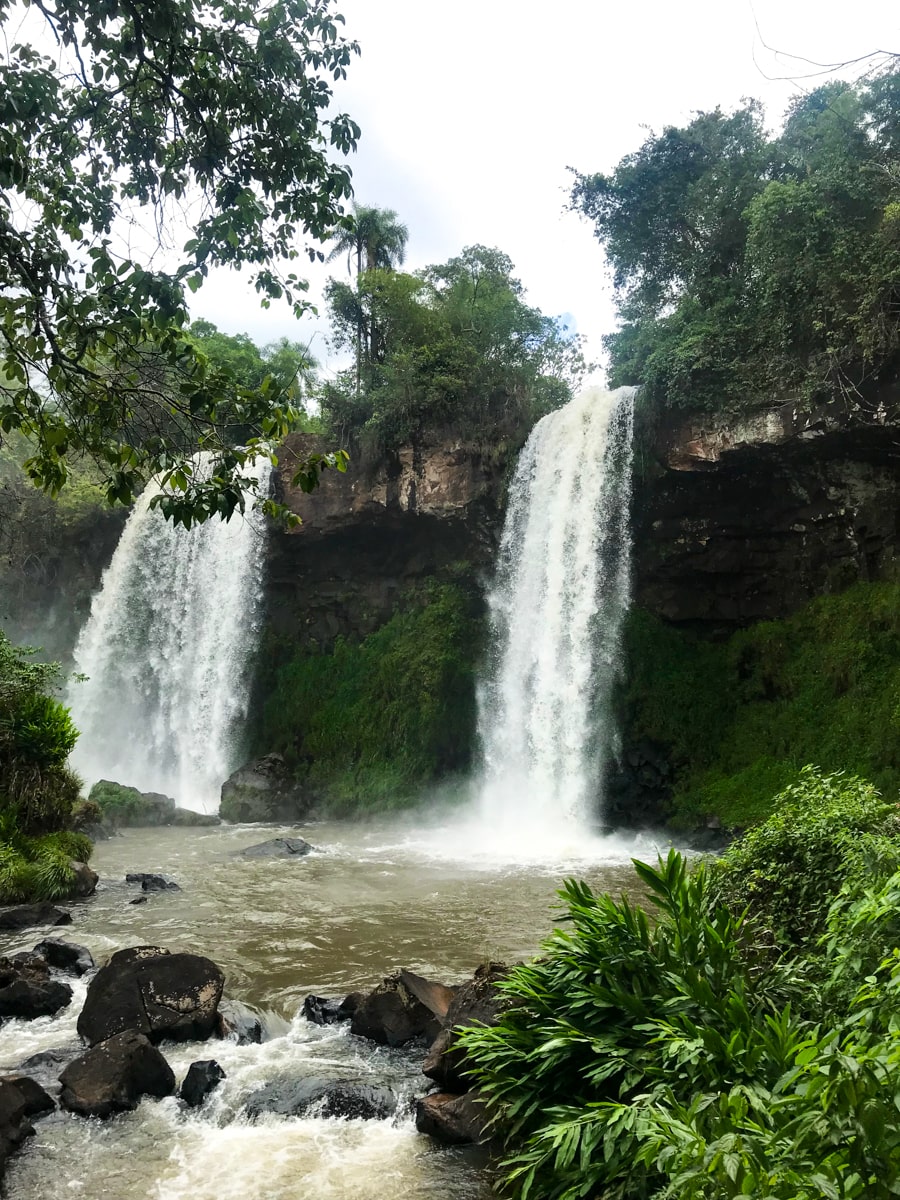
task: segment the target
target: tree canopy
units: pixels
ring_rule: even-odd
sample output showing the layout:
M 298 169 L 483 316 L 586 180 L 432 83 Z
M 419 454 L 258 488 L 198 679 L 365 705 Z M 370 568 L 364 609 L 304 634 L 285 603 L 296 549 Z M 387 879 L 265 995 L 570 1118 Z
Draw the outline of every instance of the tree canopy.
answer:
M 645 401 L 661 405 L 714 409 L 744 407 L 759 401 L 793 397 L 809 403 L 840 396 L 852 404 L 874 405 L 900 365 L 900 72 L 894 70 L 855 86 L 833 81 L 793 101 L 779 135 L 767 136 L 760 106 L 750 101 L 733 113 L 698 113 L 687 126 L 652 135 L 609 174 L 578 175 L 572 193 L 572 205 L 590 219 L 612 265 L 622 321 L 620 330 L 607 339 L 613 383 L 643 384 Z
M 447 262 L 410 274 L 379 268 L 363 271 L 354 286 L 332 279 L 327 293 L 335 346 L 353 351 L 356 364 L 319 390 L 323 412 L 334 430 L 346 436 L 366 435 L 388 448 L 417 436 L 426 428 L 448 426 L 469 434 L 526 431 L 537 417 L 567 401 L 587 370 L 580 337 L 567 331 L 559 321 L 528 305 L 510 259 L 499 250 L 473 245 Z
M 21 429 L 36 445 L 26 469 L 36 484 L 55 493 L 66 483 L 69 456 L 87 454 L 100 464 L 108 499 L 127 502 L 150 474 L 162 472 L 170 485 L 160 504 L 170 517 L 187 522 L 242 506 L 246 456 L 266 451 L 294 425 L 296 410 L 275 379 L 248 388 L 203 353 L 187 331 L 187 300 L 215 267 L 246 267 L 264 305 L 284 298 L 299 316 L 308 306 L 304 281 L 283 266 L 305 251 L 312 257 L 340 224 L 350 191 L 350 170 L 338 159 L 355 147 L 359 129 L 349 117 L 332 111 L 332 83 L 342 79 L 357 45 L 341 35 L 342 20 L 329 0 L 281 0 L 274 4 L 187 0 L 40 0 L 24 10 L 10 0 L 0 0 L 7 39 L 0 69 L 0 433 Z M 189 454 L 198 447 L 214 451 L 220 467 L 206 483 L 193 480 Z M 306 463 L 300 484 L 312 486 L 322 466 L 343 464 L 332 455 Z M 233 428 L 252 431 L 244 449 L 234 445 Z

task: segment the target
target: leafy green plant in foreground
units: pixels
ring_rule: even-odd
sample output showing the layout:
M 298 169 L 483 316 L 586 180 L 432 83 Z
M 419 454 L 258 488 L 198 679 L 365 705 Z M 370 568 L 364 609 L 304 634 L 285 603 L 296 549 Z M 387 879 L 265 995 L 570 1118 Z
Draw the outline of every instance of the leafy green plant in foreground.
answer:
M 803 959 L 759 951 L 759 940 L 744 914 L 721 903 L 721 889 L 705 863 L 693 870 L 674 850 L 655 868 L 635 862 L 635 869 L 660 914 L 655 923 L 640 909 L 571 880 L 565 885 L 566 925 L 545 942 L 541 959 L 518 967 L 499 985 L 513 1003 L 497 1026 L 471 1028 L 460 1036 L 506 1152 L 505 1186 L 514 1196 L 559 1200 L 602 1196 L 604 1200 L 729 1200 L 742 1195 L 773 1200 L 883 1199 L 900 1194 L 900 1135 L 895 1098 L 900 1094 L 900 1030 L 895 1018 L 900 992 L 900 870 L 870 888 L 855 868 L 820 873 L 800 862 L 818 882 L 817 903 L 802 928 L 826 927 L 814 949 L 833 1005 L 829 1018 L 813 1022 L 809 1014 L 820 1007 Z M 850 809 L 835 842 L 860 818 L 876 826 L 886 808 L 866 785 L 809 772 L 797 788 L 822 792 L 824 821 L 839 819 L 842 796 Z M 785 840 L 785 821 L 757 843 L 762 860 Z M 789 901 L 802 908 L 815 896 L 812 887 L 799 887 Z M 832 905 L 823 923 L 818 900 Z

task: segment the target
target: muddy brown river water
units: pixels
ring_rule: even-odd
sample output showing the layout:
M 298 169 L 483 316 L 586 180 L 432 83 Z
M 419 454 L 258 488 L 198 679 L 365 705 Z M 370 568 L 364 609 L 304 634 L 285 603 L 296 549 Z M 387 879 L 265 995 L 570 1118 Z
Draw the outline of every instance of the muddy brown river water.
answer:
M 448 982 L 461 980 L 486 958 L 510 961 L 533 955 L 556 918 L 556 890 L 567 875 L 576 874 L 604 891 L 634 890 L 630 855 L 653 859 L 656 849 L 648 839 L 601 839 L 522 853 L 515 847 L 489 847 L 478 831 L 394 825 L 381 821 L 368 824 L 321 823 L 301 830 L 318 852 L 301 859 L 243 859 L 234 852 L 268 838 L 299 831 L 282 828 L 238 826 L 134 830 L 97 845 L 93 865 L 102 878 L 95 897 L 72 907 L 74 925 L 53 932 L 89 947 L 98 961 L 124 946 L 148 943 L 208 955 L 226 971 L 226 995 L 265 1011 L 269 1040 L 245 1047 L 229 1041 L 162 1046 L 179 1081 L 195 1058 L 216 1057 L 228 1077 L 201 1109 L 187 1112 L 176 1098 L 143 1102 L 136 1111 L 102 1123 L 60 1113 L 38 1123 L 36 1136 L 9 1166 L 7 1184 L 9 1200 L 364 1200 L 480 1197 L 488 1189 L 484 1165 L 476 1152 L 440 1148 L 415 1131 L 411 1102 L 429 1086 L 419 1070 L 423 1048 L 389 1050 L 350 1036 L 347 1026 L 319 1028 L 297 1013 L 306 994 L 338 995 L 372 986 L 398 966 Z M 246 1097 L 268 1081 L 310 1075 L 388 1081 L 407 1101 L 390 1121 L 265 1116 L 252 1122 L 241 1112 Z M 76 1044 L 75 1023 L 88 982 L 78 981 L 72 1006 L 53 1018 L 8 1022 L 0 1028 L 0 1070 L 12 1069 L 33 1053 Z M 164 871 L 177 880 L 183 890 L 153 894 L 145 904 L 129 904 L 137 890 L 123 881 L 126 871 Z M 32 947 L 45 931 L 33 930 L 0 938 L 0 954 Z M 41 1078 L 52 1084 L 59 1068 Z

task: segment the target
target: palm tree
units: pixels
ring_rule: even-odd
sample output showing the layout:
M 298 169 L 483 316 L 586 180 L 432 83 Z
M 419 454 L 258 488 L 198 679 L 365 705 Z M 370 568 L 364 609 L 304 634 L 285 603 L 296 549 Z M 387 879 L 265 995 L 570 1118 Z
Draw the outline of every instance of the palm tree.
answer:
M 364 348 L 370 366 L 374 356 L 376 331 L 370 319 L 368 332 L 364 308 L 359 295 L 362 274 L 378 268 L 390 270 L 403 264 L 409 235 L 407 226 L 400 221 L 395 210 L 362 205 L 353 202 L 353 214 L 344 230 L 339 234 L 327 260 L 329 262 L 347 253 L 348 274 L 352 274 L 355 259 L 359 318 L 356 339 L 357 394 L 360 390 L 363 355 Z
M 355 259 L 357 279 L 364 270 L 369 271 L 377 268 L 392 269 L 403 264 L 409 234 L 407 226 L 402 223 L 394 210 L 360 205 L 354 202 L 352 216 L 346 228 L 338 235 L 334 246 L 328 257 L 329 262 L 343 255 L 347 255 L 348 273 L 352 273 Z

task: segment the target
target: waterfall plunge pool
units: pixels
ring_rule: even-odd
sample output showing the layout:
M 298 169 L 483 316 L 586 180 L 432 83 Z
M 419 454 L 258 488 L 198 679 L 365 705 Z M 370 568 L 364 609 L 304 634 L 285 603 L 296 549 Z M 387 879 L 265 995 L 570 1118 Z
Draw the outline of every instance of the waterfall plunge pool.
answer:
M 427 833 L 383 820 L 364 824 L 320 823 L 301 831 L 320 851 L 302 859 L 242 859 L 233 852 L 268 838 L 297 832 L 283 827 L 235 826 L 133 830 L 96 846 L 93 864 L 102 879 L 95 897 L 72 907 L 74 925 L 52 932 L 89 947 L 98 961 L 124 946 L 146 943 L 205 954 L 226 971 L 226 995 L 272 1012 L 270 1041 L 242 1047 L 227 1041 L 162 1045 L 179 1081 L 195 1059 L 214 1057 L 228 1076 L 202 1108 L 188 1112 L 176 1098 L 143 1101 L 137 1110 L 103 1123 L 59 1112 L 37 1123 L 37 1133 L 7 1168 L 9 1200 L 274 1200 L 381 1200 L 386 1195 L 457 1200 L 488 1195 L 483 1163 L 474 1151 L 440 1148 L 415 1131 L 410 1104 L 390 1121 L 265 1117 L 252 1124 L 239 1111 L 246 1097 L 272 1079 L 313 1074 L 386 1081 L 410 1101 L 431 1086 L 420 1072 L 423 1048 L 390 1050 L 351 1036 L 346 1026 L 316 1027 L 297 1012 L 306 994 L 336 995 L 371 987 L 398 966 L 451 983 L 461 980 L 486 958 L 514 961 L 532 955 L 555 920 L 556 890 L 567 875 L 577 874 L 602 891 L 638 890 L 629 855 L 654 858 L 652 842 L 611 838 L 584 846 L 577 857 L 519 865 L 474 842 L 467 856 L 465 839 L 437 826 Z M 79 981 L 72 1004 L 55 1017 L 28 1022 L 10 1020 L 0 1028 L 0 1069 L 9 1070 L 37 1052 L 72 1044 L 86 983 Z M 137 889 L 123 881 L 126 871 L 163 871 L 177 880 L 183 891 L 151 894 L 146 903 L 131 905 Z M 44 933 L 35 929 L 0 938 L 0 954 L 31 948 Z

